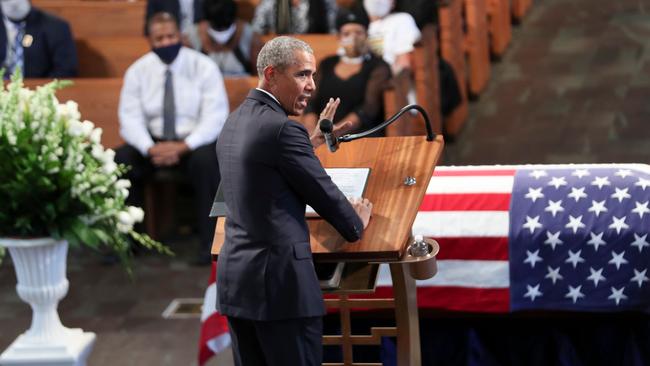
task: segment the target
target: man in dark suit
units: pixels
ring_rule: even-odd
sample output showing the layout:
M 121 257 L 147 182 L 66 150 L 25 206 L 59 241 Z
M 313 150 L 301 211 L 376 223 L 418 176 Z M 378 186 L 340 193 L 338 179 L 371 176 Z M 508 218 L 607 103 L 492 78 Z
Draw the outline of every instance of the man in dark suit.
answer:
M 32 6 L 28 0 L 0 0 L 3 21 L 0 27 L 0 59 L 5 70 L 5 79 L 17 68 L 20 67 L 25 78 L 65 77 L 77 77 L 78 69 L 77 54 L 73 38 L 68 23 L 61 19 Z
M 305 218 L 305 204 L 309 204 L 348 241 L 353 242 L 360 239 L 370 217 L 372 205 L 367 199 L 350 202 L 333 183 L 314 154 L 314 148 L 324 142 L 319 131 L 310 136 L 302 125 L 289 119 L 288 115 L 301 115 L 314 88 L 315 61 L 312 50 L 305 42 L 289 37 L 278 37 L 268 42 L 260 52 L 257 63 L 259 87 L 251 91 L 246 99 L 227 119 L 217 144 L 217 153 L 222 179 L 222 188 L 227 209 L 226 238 L 218 259 L 217 270 L 218 305 L 220 312 L 228 317 L 236 364 L 242 365 L 321 365 L 322 316 L 325 312 L 322 296 L 312 260 L 308 227 Z M 331 100 L 322 113 L 323 118 L 332 119 L 339 101 Z

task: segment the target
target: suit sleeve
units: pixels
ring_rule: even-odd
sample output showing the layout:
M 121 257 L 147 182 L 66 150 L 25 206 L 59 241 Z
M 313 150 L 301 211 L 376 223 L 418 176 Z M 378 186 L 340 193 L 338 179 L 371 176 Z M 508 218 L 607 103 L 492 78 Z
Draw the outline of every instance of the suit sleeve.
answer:
M 306 129 L 298 123 L 288 120 L 279 131 L 278 137 L 280 149 L 278 163 L 281 171 L 294 191 L 322 217 L 332 225 L 347 241 L 352 242 L 360 240 L 363 232 L 363 223 L 347 199 L 327 174 L 315 154 Z

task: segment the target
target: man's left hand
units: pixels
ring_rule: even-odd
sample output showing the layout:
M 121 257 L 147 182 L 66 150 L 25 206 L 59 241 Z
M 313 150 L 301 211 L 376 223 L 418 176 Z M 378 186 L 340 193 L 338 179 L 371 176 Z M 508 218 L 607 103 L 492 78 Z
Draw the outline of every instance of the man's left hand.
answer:
M 325 143 L 325 139 L 320 129 L 320 122 L 324 119 L 328 119 L 332 122 L 337 108 L 340 103 L 340 98 L 330 98 L 327 104 L 321 113 L 319 121 L 314 129 L 311 134 L 310 139 L 314 149 Z M 353 124 L 351 121 L 341 121 L 341 122 L 334 124 L 333 131 L 334 136 L 339 137 L 346 133 L 352 128 Z

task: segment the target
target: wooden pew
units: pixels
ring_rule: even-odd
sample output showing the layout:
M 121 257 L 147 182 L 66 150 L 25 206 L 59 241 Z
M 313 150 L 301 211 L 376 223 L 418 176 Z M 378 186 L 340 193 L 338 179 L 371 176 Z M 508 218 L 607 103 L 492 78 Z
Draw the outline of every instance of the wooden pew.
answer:
M 76 39 L 76 44 L 79 62 L 79 77 L 102 78 L 119 78 L 123 77 L 128 67 L 132 64 L 139 58 L 150 51 L 150 46 L 146 38 L 142 36 L 99 36 Z
M 490 46 L 490 50 L 492 54 L 498 57 L 502 56 L 511 40 L 512 34 L 510 0 L 488 0 L 487 6 L 489 24 Z
M 469 92 L 473 95 L 479 95 L 487 85 L 490 75 L 490 65 L 488 36 L 487 17 L 487 7 L 486 0 L 464 0 L 464 9 L 466 29 L 465 40 L 465 48 L 467 53 L 469 70 Z
M 443 6 L 439 8 L 439 32 L 441 55 L 452 67 L 459 85 L 461 97 L 461 104 L 448 116 L 444 119 L 444 129 L 446 134 L 451 137 L 456 136 L 460 131 L 468 116 L 467 79 L 466 63 L 464 45 L 462 9 L 463 0 L 451 0 Z
M 512 0 L 512 14 L 515 20 L 515 21 L 520 22 L 526 14 L 532 4 L 532 0 Z
M 85 39 L 91 37 L 113 37 L 118 36 L 134 37 L 143 36 L 146 1 L 129 2 L 65 0 L 32 0 L 33 5 L 62 18 L 69 22 L 75 39 Z

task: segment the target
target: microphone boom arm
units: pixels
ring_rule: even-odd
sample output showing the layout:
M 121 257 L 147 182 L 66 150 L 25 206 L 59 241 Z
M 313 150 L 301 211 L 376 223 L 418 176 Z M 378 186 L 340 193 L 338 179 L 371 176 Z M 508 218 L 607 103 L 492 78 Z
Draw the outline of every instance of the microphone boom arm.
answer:
M 366 131 L 355 134 L 347 134 L 337 138 L 338 142 L 347 142 L 362 138 L 374 133 L 386 127 L 394 122 L 406 112 L 413 109 L 418 111 L 423 116 L 425 125 L 427 132 L 427 141 L 433 141 L 435 137 L 430 121 L 426 112 L 420 105 L 415 104 L 411 104 L 404 107 L 399 111 L 387 120 L 376 126 Z

